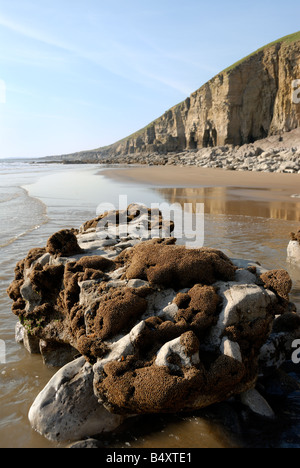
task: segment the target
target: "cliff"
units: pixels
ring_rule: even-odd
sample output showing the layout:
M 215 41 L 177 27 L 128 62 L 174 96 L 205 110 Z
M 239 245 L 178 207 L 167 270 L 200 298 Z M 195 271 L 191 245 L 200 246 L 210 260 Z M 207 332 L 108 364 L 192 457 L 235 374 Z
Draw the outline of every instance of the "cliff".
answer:
M 156 152 L 160 153 L 177 152 L 188 149 L 193 150 L 208 147 L 231 145 L 239 146 L 298 128 L 300 123 L 300 104 L 293 99 L 292 88 L 294 81 L 300 79 L 300 31 L 266 46 L 220 73 L 199 89 L 183 102 L 177 105 L 142 130 L 110 146 L 89 152 L 78 153 L 73 156 L 79 159 L 94 158 L 99 159 L 121 155 Z

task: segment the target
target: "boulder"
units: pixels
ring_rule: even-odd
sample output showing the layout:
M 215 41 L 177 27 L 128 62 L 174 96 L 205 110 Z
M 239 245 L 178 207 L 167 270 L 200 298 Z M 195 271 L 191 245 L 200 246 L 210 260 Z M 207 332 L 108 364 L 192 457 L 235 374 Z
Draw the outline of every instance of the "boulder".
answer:
M 34 249 L 16 266 L 15 279 L 7 291 L 14 303 L 12 309 L 26 330 L 24 335 L 35 341 L 43 354 L 45 363 L 55 363 L 55 349 L 64 351 L 66 362 L 77 354 L 83 357 L 70 363 L 57 374 L 37 399 L 30 411 L 31 425 L 50 440 L 79 439 L 113 429 L 119 425 L 125 417 L 150 413 L 174 413 L 203 408 L 254 389 L 259 375 L 263 370 L 279 366 L 288 356 L 288 349 L 292 340 L 300 337 L 299 319 L 293 306 L 288 300 L 292 285 L 288 273 L 283 270 L 268 271 L 255 262 L 229 258 L 218 249 L 190 249 L 176 245 L 176 240 L 170 237 L 139 240 L 136 234 L 120 237 L 129 229 L 120 222 L 125 213 L 109 213 L 86 223 L 75 233 L 77 247 L 63 252 L 60 245 L 51 242 L 58 250 Z M 141 211 L 130 207 L 126 218 L 128 223 L 139 224 Z M 154 227 L 152 213 L 148 211 L 148 222 L 143 212 L 143 226 Z M 285 352 L 275 354 L 278 336 Z M 159 214 L 157 222 L 163 231 L 165 224 Z M 114 230 L 110 220 L 115 218 L 119 231 Z
M 30 409 L 28 417 L 33 429 L 51 441 L 75 441 L 85 437 L 113 431 L 122 424 L 124 419 L 122 416 L 114 415 L 105 410 L 98 402 L 93 392 L 93 373 L 92 366 L 82 357 L 68 364 L 55 374 L 43 390 L 37 397 Z
M 257 390 L 251 389 L 241 395 L 241 402 L 246 406 L 252 411 L 257 414 L 265 418 L 270 419 L 275 419 L 275 413 L 265 399 L 261 396 Z

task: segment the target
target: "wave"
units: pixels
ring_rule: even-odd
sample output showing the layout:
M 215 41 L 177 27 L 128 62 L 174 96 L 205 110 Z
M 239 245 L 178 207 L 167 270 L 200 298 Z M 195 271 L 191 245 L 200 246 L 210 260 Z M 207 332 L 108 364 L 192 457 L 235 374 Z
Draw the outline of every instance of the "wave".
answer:
M 40 229 L 42 226 L 48 223 L 48 217 L 44 222 L 39 225 L 34 226 L 30 228 L 8 240 L 3 244 L 0 244 L 0 248 L 3 248 L 8 246 L 19 240 L 20 238 L 24 237 L 29 234 L 36 230 Z
M 0 237 L 0 248 L 3 248 L 12 245 L 20 239 L 37 230 L 49 222 L 46 205 L 39 199 L 29 196 L 27 190 L 21 187 L 17 187 L 18 192 L 15 191 L 10 194 L 6 192 L 0 201 L 0 215 L 2 223 L 2 227 Z
M 12 194 L 2 195 L 2 197 L 0 193 L 0 203 L 7 203 L 20 197 L 20 194 L 18 193 L 13 193 L 15 194 Z

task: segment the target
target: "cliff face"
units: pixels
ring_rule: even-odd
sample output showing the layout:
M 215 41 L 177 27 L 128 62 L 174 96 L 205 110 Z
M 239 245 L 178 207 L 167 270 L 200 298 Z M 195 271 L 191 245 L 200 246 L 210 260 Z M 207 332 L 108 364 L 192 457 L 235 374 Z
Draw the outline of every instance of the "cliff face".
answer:
M 230 144 L 237 145 L 254 142 L 267 136 L 290 131 L 300 126 L 300 105 L 292 100 L 292 85 L 295 80 L 300 79 L 300 40 L 293 42 L 279 42 L 259 51 L 232 68 L 224 71 L 203 86 L 182 103 L 172 108 L 146 128 L 127 138 L 113 145 L 102 150 L 98 150 L 98 156 L 109 155 L 131 154 L 145 152 L 149 153 L 157 151 L 162 153 L 187 149 L 192 149 Z

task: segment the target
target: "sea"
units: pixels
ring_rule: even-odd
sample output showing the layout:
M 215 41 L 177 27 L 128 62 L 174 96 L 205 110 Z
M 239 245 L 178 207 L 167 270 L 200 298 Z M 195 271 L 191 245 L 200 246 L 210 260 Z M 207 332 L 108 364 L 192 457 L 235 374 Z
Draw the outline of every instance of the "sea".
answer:
M 269 269 L 285 268 L 293 280 L 291 299 L 297 306 L 300 314 L 300 268 L 291 265 L 287 260 L 287 248 L 290 233 L 300 228 L 300 200 L 292 197 L 290 203 L 266 200 L 260 203 L 250 192 L 246 195 L 237 188 L 200 187 L 154 187 L 150 179 L 148 184 L 131 183 L 110 178 L 104 174 L 112 166 L 90 165 L 67 165 L 29 160 L 0 160 L 0 448 L 60 448 L 60 444 L 50 442 L 32 430 L 28 421 L 28 411 L 35 398 L 58 369 L 45 368 L 40 356 L 31 355 L 15 341 L 15 326 L 18 319 L 11 313 L 11 301 L 5 293 L 14 276 L 15 265 L 34 247 L 44 247 L 49 237 L 60 229 L 79 228 L 82 223 L 95 217 L 99 212 L 99 206 L 114 206 L 117 210 L 121 202 L 150 204 L 180 204 L 184 209 L 200 203 L 204 205 L 204 246 L 221 249 L 230 257 L 257 261 Z M 264 422 L 250 424 L 239 411 L 235 411 L 226 403 L 211 410 L 185 415 L 151 416 L 141 418 L 120 435 L 102 441 L 105 447 L 119 448 L 231 448 L 261 446 L 267 448 L 300 448 L 300 391 L 294 391 L 287 399 L 274 402 L 281 417 L 270 427 Z M 290 369 L 292 376 L 300 382 L 300 369 L 294 367 Z M 243 433 L 243 426 L 253 428 Z

